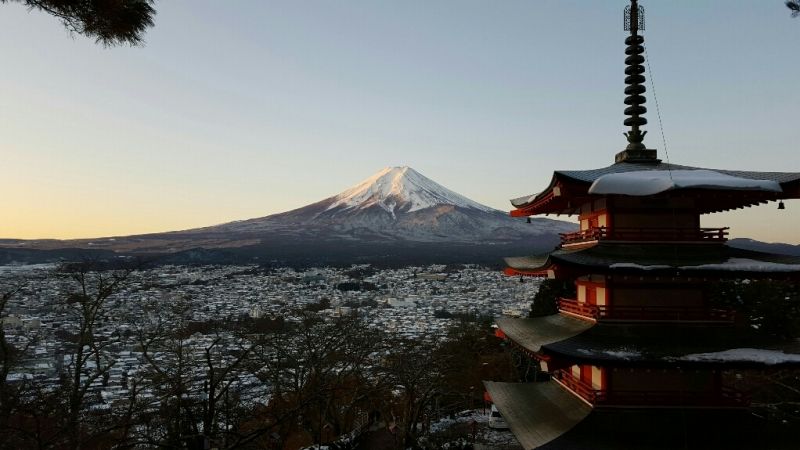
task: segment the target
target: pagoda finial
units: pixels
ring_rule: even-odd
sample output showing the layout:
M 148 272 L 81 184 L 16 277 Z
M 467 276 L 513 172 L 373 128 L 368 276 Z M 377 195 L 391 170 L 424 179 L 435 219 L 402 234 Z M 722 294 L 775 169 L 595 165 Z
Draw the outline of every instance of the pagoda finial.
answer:
M 631 4 L 625 8 L 625 30 L 631 32 L 625 41 L 627 47 L 625 52 L 627 56 L 625 60 L 626 66 L 625 72 L 626 76 L 625 81 L 626 85 L 625 92 L 627 96 L 624 103 L 629 106 L 623 111 L 628 117 L 623 124 L 632 128 L 625 134 L 629 143 L 626 150 L 642 150 L 646 147 L 642 142 L 646 132 L 640 131 L 640 126 L 647 124 L 647 119 L 641 116 L 647 111 L 643 105 L 647 99 L 642 95 L 646 90 L 644 85 L 645 79 L 644 75 L 645 69 L 643 65 L 644 61 L 644 46 L 644 37 L 638 34 L 639 30 L 644 30 L 644 9 L 638 5 L 638 0 L 631 0 Z
M 624 31 L 630 31 L 630 35 L 625 40 L 626 47 L 625 90 L 626 97 L 624 102 L 627 106 L 623 112 L 629 117 L 624 120 L 624 125 L 631 128 L 624 134 L 629 142 L 625 150 L 616 156 L 617 162 L 628 160 L 656 160 L 655 150 L 647 150 L 643 142 L 644 136 L 648 133 L 639 129 L 648 122 L 643 115 L 648 111 L 644 105 L 647 99 L 643 96 L 646 90 L 644 84 L 645 80 L 644 73 L 644 37 L 639 35 L 639 31 L 645 29 L 644 8 L 638 5 L 638 0 L 631 0 L 631 4 L 626 7 L 624 13 Z

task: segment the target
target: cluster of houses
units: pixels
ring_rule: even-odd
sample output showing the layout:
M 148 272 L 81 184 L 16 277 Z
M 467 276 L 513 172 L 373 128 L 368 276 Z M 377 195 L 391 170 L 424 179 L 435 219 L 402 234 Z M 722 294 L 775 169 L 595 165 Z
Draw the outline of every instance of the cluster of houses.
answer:
M 310 311 L 326 319 L 357 313 L 372 327 L 407 338 L 433 338 L 443 335 L 456 318 L 485 316 L 526 315 L 539 281 L 504 276 L 499 271 L 473 266 L 447 270 L 444 266 L 412 267 L 379 270 L 364 266 L 345 268 L 312 268 L 304 270 L 250 266 L 162 266 L 131 273 L 119 292 L 107 299 L 95 331 L 102 348 L 102 363 L 111 366 L 105 375 L 93 381 L 88 393 L 96 409 L 108 408 L 128 398 L 132 379 L 150 364 L 170 366 L 175 355 L 154 347 L 150 363 L 144 357 L 141 346 L 142 332 L 158 325 L 166 329 L 180 328 L 178 324 L 170 323 L 177 316 L 164 312 L 180 310 L 185 325 L 234 320 L 290 317 L 294 311 Z M 26 348 L 24 355 L 10 373 L 7 382 L 36 379 L 39 383 L 57 385 L 62 373 L 74 363 L 74 348 L 69 343 L 79 331 L 78 306 L 68 298 L 79 287 L 68 277 L 56 275 L 55 266 L 0 266 L 0 288 L 16 290 L 0 316 L 8 342 L 19 348 Z M 202 352 L 217 336 L 205 335 L 199 325 L 185 343 L 195 352 L 189 358 L 203 358 Z M 224 334 L 216 350 L 221 361 L 235 353 L 235 336 Z M 251 374 L 241 373 L 239 384 L 257 391 L 258 384 Z M 88 361 L 86 369 L 93 370 L 95 361 Z M 155 395 L 144 391 L 143 396 Z

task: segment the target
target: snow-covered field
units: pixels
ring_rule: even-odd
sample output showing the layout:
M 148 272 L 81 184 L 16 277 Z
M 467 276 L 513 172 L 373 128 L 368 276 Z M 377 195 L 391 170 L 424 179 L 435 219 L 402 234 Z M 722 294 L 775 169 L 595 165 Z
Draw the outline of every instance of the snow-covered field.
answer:
M 431 424 L 430 433 L 434 436 L 451 434 L 455 437 L 464 438 L 465 434 L 468 442 L 473 442 L 475 450 L 521 450 L 522 448 L 509 429 L 493 429 L 488 426 L 489 416 L 489 407 L 485 411 L 481 409 L 463 411 L 451 418 L 445 418 Z

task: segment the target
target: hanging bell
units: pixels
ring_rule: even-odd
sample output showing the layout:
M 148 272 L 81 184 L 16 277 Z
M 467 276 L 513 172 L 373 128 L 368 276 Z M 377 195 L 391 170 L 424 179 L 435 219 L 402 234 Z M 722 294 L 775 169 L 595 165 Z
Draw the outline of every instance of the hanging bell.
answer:
M 785 209 L 785 205 L 783 201 L 779 201 L 778 208 L 779 210 L 783 210 Z

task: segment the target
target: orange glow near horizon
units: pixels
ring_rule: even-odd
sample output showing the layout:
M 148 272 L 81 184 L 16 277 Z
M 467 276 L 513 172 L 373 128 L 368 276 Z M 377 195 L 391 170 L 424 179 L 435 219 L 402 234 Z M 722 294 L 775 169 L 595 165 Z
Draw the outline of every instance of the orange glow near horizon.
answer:
M 175 205 L 150 202 L 146 205 L 139 202 L 135 205 L 103 202 L 75 201 L 67 196 L 48 196 L 49 201 L 40 202 L 30 196 L 30 191 L 26 201 L 11 203 L 7 197 L 0 204 L 0 211 L 15 211 L 0 223 L 0 239 L 85 239 L 176 231 L 209 226 L 232 221 L 260 217 L 292 209 L 303 205 L 288 206 L 283 209 L 265 212 L 247 208 L 229 209 L 215 211 L 211 204 L 193 205 Z M 777 242 L 800 244 L 800 201 L 786 201 L 786 210 L 777 210 L 774 203 L 741 211 L 712 214 L 702 217 L 702 226 L 713 227 L 731 226 L 731 238 L 750 238 L 766 242 Z M 571 220 L 566 217 L 559 217 L 563 220 Z

